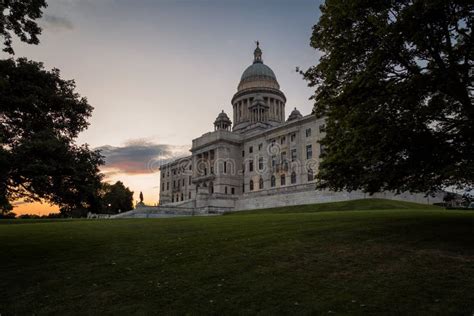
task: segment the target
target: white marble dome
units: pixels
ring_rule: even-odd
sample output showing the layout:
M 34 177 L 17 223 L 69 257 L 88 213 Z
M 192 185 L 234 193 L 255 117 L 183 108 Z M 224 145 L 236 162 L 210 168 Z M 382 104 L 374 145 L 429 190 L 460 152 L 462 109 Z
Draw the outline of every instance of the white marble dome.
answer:
M 257 43 L 257 47 L 254 52 L 254 59 L 253 64 L 247 67 L 243 73 L 240 81 L 238 87 L 238 91 L 254 88 L 267 88 L 278 89 L 280 88 L 276 77 L 272 69 L 268 66 L 263 63 L 262 56 L 262 52 L 260 48 Z

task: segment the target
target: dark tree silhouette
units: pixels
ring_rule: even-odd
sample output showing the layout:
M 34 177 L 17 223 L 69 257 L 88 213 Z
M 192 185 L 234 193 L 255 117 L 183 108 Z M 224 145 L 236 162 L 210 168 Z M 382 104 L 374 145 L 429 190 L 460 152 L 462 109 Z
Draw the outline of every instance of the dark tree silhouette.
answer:
M 88 126 L 87 120 L 90 116 L 93 109 L 86 100 L 76 93 L 74 81 L 63 80 L 60 76 L 59 70 L 46 71 L 41 63 L 20 59 L 16 61 L 11 60 L 0 60 L 0 209 L 7 210 L 11 209 L 10 202 L 19 199 L 30 201 L 44 200 L 59 205 L 65 211 L 81 210 L 82 214 L 88 209 L 98 207 L 98 193 L 101 186 L 101 176 L 98 168 L 103 162 L 100 152 L 92 151 L 86 145 L 78 146 L 75 142 L 76 136 Z
M 376 192 L 386 190 L 425 192 L 453 185 L 468 185 L 474 183 L 474 139 L 473 72 L 474 57 L 472 31 L 474 19 L 474 2 L 465 0 L 408 0 L 394 1 L 328 0 L 321 7 L 322 15 L 318 23 L 314 26 L 311 45 L 323 53 L 318 65 L 307 70 L 303 75 L 311 87 L 316 87 L 314 112 L 318 116 L 327 118 L 326 129 L 327 135 L 321 143 L 327 149 L 320 166 L 318 182 L 320 188 L 355 190 L 361 189 L 367 192 Z
M 108 213 L 112 213 L 114 214 L 120 211 L 124 212 L 133 209 L 133 192 L 121 182 L 119 181 L 113 184 L 104 183 L 102 189 L 101 197 L 103 210 L 101 212 Z

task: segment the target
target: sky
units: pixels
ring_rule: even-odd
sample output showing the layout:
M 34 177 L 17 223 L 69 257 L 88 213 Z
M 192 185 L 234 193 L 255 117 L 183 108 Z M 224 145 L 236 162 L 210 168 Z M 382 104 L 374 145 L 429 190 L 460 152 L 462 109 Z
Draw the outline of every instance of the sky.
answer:
M 48 7 L 39 23 L 43 29 L 38 46 L 15 42 L 16 56 L 44 62 L 45 68 L 60 68 L 63 79 L 75 79 L 78 91 L 94 108 L 89 128 L 78 136 L 77 144 L 88 143 L 92 148 L 101 149 L 107 163 L 101 168 L 108 182 L 121 181 L 135 192 L 135 201 L 142 190 L 147 204 L 154 205 L 159 201 L 159 165 L 176 157 L 188 154 L 192 140 L 213 129 L 213 122 L 222 109 L 232 118 L 231 99 L 237 88 L 241 74 L 252 62 L 256 39 L 260 41 L 264 63 L 272 68 L 287 99 L 286 117 L 295 106 L 304 114 L 309 114 L 313 105 L 309 98 L 313 91 L 296 71 L 296 66 L 305 69 L 318 63 L 320 54 L 309 45 L 312 28 L 320 16 L 319 2 L 314 0 L 84 0 L 48 0 Z M 44 214 L 56 210 L 55 206 L 17 202 L 14 212 Z

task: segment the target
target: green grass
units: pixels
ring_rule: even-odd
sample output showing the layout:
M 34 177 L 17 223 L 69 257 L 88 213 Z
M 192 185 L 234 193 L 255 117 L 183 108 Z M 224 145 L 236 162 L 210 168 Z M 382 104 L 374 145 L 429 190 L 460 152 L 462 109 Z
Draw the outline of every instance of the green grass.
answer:
M 474 311 L 474 213 L 466 211 L 447 211 L 443 209 L 378 200 L 257 211 L 232 216 L 181 218 L 150 220 L 121 220 L 37 222 L 25 221 L 20 225 L 0 225 L 1 276 L 0 281 L 0 315 L 75 314 L 79 315 L 110 314 L 200 314 L 204 315 L 243 314 L 302 314 L 306 315 L 333 314 L 380 315 L 472 315 Z
M 279 213 L 303 213 L 314 212 L 337 211 L 377 210 L 381 210 L 408 209 L 412 210 L 433 209 L 442 209 L 439 207 L 431 205 L 419 204 L 410 202 L 380 199 L 362 199 L 358 200 L 355 200 L 339 202 L 314 204 L 303 205 L 272 208 L 238 212 L 229 212 L 224 215 L 239 215 Z

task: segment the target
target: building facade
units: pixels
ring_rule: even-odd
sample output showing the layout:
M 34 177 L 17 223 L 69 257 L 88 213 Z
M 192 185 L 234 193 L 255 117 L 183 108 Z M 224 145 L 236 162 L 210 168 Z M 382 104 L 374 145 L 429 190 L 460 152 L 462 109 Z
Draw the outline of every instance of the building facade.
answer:
M 236 92 L 231 101 L 233 109 L 233 123 L 223 110 L 214 121 L 214 130 L 192 140 L 191 155 L 161 166 L 160 205 L 200 210 L 236 210 L 345 200 L 366 197 L 363 192 L 343 192 L 315 191 L 315 178 L 324 149 L 319 143 L 324 135 L 324 119 L 319 119 L 311 114 L 303 116 L 296 108 L 285 118 L 286 97 L 282 91 L 273 70 L 263 63 L 261 50 L 257 42 L 253 62 L 243 73 Z M 409 200 L 424 203 L 429 203 L 423 195 L 396 195 L 382 192 L 375 197 Z

